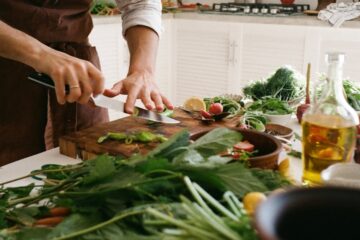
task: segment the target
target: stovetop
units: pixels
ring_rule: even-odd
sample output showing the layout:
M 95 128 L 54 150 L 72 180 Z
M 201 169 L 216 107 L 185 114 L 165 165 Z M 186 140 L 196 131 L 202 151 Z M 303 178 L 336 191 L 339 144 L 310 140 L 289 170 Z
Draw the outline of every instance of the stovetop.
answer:
M 266 4 L 234 3 L 214 3 L 212 10 L 202 11 L 205 13 L 233 15 L 237 15 L 268 16 L 285 16 L 302 15 L 304 11 L 309 10 L 311 5 L 305 4 L 294 4 L 290 5 L 274 4 Z

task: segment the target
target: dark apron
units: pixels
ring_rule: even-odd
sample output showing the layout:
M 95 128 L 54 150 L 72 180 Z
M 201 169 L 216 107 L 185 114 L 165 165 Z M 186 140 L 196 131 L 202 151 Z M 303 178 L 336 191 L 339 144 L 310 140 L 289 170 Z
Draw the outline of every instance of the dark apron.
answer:
M 59 105 L 56 100 L 55 92 L 28 80 L 26 76 L 35 70 L 23 64 L 0 57 L 0 166 L 22 158 L 27 157 L 57 146 L 59 137 L 68 133 L 89 127 L 102 122 L 108 121 L 108 115 L 106 110 L 101 108 L 95 108 L 89 105 L 71 104 Z M 0 19 L 11 26 L 32 36 L 53 48 L 79 58 L 92 62 L 95 66 L 100 67 L 98 56 L 95 48 L 90 46 L 88 42 L 88 36 L 92 28 L 92 22 L 89 10 L 92 0 L 0 0 Z

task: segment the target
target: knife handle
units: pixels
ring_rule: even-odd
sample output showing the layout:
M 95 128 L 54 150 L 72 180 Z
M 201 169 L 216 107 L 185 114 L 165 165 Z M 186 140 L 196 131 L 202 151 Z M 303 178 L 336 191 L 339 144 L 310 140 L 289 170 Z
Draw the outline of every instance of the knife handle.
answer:
M 51 77 L 47 75 L 42 73 L 35 72 L 31 74 L 28 77 L 29 80 L 33 81 L 42 85 L 50 88 L 55 89 L 55 85 L 54 82 L 51 78 Z M 68 94 L 69 94 L 70 90 L 70 88 L 68 84 L 66 84 L 65 87 L 65 93 Z

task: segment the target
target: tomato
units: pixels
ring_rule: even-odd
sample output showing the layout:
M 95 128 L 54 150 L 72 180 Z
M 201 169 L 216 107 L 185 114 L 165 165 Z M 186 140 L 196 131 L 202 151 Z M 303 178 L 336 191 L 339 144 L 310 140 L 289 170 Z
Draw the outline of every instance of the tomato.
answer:
M 212 118 L 212 115 L 208 112 L 204 110 L 200 110 L 201 115 L 205 118 L 208 119 Z
M 221 103 L 212 103 L 209 108 L 209 112 L 212 114 L 217 115 L 222 113 L 223 111 L 223 107 Z
M 234 149 L 247 151 L 247 152 L 251 152 L 254 151 L 254 145 L 247 141 L 244 141 L 240 142 L 234 145 L 234 147 L 233 145 Z

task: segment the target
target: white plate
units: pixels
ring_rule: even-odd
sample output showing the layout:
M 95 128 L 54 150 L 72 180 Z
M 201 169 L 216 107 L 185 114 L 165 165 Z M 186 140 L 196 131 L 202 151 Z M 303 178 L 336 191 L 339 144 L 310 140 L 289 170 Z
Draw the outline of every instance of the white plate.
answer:
M 290 123 L 292 115 L 292 112 L 291 114 L 281 115 L 274 115 L 266 114 L 264 113 L 263 115 L 268 118 L 269 122 L 272 123 L 279 124 L 285 126 L 286 126 Z
M 347 187 L 351 187 L 360 188 L 360 164 L 350 163 L 338 163 L 333 165 L 332 165 L 326 169 L 321 172 L 321 177 L 324 183 L 328 185 L 334 185 Z

